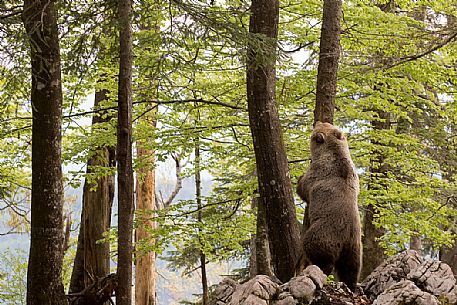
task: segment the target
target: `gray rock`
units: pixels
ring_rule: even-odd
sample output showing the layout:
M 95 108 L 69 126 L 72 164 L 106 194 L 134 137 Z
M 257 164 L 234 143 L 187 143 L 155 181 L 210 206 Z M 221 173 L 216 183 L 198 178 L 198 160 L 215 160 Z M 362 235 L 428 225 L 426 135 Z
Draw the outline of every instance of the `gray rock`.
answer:
M 377 297 L 373 303 L 373 305 L 402 305 L 406 304 L 411 305 L 438 305 L 440 304 L 437 298 L 433 295 L 418 288 L 412 281 L 406 280 L 402 280 L 392 285 L 386 290 Z
M 228 303 L 231 299 L 233 292 L 237 289 L 238 285 L 235 281 L 230 278 L 226 277 L 221 282 L 216 288 L 210 302 L 210 305 L 224 305 Z
M 408 274 L 413 270 L 420 266 L 423 261 L 416 251 L 410 250 L 389 258 L 385 261 L 372 272 L 361 284 L 362 289 L 369 298 L 374 299 L 392 285 L 404 279 L 406 279 Z
M 428 292 L 442 299 L 446 298 L 449 302 L 453 304 L 457 302 L 456 289 L 456 280 L 451 269 L 447 264 L 437 261 L 427 260 L 408 274 L 407 278 L 412 281 L 423 290 Z
M 281 299 L 281 298 L 273 303 L 275 305 L 295 305 L 299 304 L 297 300 L 296 301 L 292 295 L 287 295 L 285 296 L 283 295 L 284 298 Z
M 265 305 L 270 304 L 270 300 L 272 300 L 277 291 L 279 285 L 275 282 L 269 277 L 265 275 L 258 275 L 247 282 L 239 286 L 232 295 L 230 300 L 229 305 Z
M 306 302 L 310 302 L 312 299 L 314 295 L 316 290 L 316 286 L 313 281 L 309 277 L 303 276 L 299 277 L 297 277 L 292 279 L 289 283 L 289 290 L 292 296 L 297 299 L 301 300 L 305 300 Z
M 313 282 L 319 289 L 322 289 L 325 283 L 326 283 L 327 277 L 320 268 L 315 265 L 309 265 L 305 270 L 304 269 L 300 275 L 309 277 Z
M 318 267 L 314 265 L 310 265 L 298 276 L 293 278 L 287 283 L 279 287 L 279 294 L 278 298 L 282 302 L 277 304 L 294 304 L 289 301 L 282 301 L 284 300 L 292 298 L 302 303 L 309 304 L 312 300 L 316 292 L 316 289 L 322 289 L 323 286 L 326 280 L 326 276 Z

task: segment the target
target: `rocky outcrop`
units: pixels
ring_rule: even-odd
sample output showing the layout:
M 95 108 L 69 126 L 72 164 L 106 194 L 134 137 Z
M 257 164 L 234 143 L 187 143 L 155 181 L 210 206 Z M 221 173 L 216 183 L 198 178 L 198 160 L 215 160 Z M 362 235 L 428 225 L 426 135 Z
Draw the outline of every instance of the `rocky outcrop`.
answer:
M 456 280 L 450 267 L 446 264 L 442 262 L 433 260 L 424 260 L 414 251 L 407 251 L 388 259 L 374 270 L 361 284 L 361 287 L 367 296 L 374 301 L 373 304 L 380 305 L 415 304 L 420 305 L 449 304 L 457 304 L 457 295 Z
M 304 304 L 308 304 L 314 299 L 317 290 L 321 290 L 326 282 L 326 276 L 317 266 L 311 265 L 306 268 L 299 276 L 293 278 L 288 282 L 278 287 L 276 301 L 272 304 L 279 305 L 287 305 Z
M 243 284 L 238 285 L 232 280 L 226 279 L 219 284 L 214 293 L 210 305 L 297 305 L 301 304 L 324 305 L 336 305 L 340 304 L 348 305 L 352 304 L 357 305 L 369 304 L 367 298 L 355 295 L 342 283 L 326 283 L 327 276 L 316 266 L 312 265 L 306 268 L 300 275 L 293 278 L 287 283 L 282 284 L 276 279 L 264 275 L 260 275 L 255 277 Z M 365 298 L 366 302 L 354 302 L 354 299 Z
M 457 305 L 457 291 L 456 280 L 449 266 L 439 261 L 425 260 L 414 251 L 407 251 L 388 259 L 371 273 L 361 284 L 355 293 L 350 291 L 343 283 L 335 282 L 327 282 L 327 276 L 316 266 L 309 266 L 298 276 L 283 284 L 276 279 L 261 275 L 254 278 L 243 284 L 238 284 L 232 280 L 226 279 L 216 288 L 211 305 L 329 305 L 420 305 Z

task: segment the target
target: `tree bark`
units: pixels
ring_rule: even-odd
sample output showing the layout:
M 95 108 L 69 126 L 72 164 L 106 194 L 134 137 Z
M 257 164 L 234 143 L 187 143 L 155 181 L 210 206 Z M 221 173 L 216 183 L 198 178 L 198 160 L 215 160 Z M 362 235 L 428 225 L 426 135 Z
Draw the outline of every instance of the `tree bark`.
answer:
M 455 179 L 457 171 L 457 159 L 455 153 L 452 153 L 452 151 L 456 152 L 457 148 L 454 140 L 451 145 L 449 154 L 445 154 L 447 158 L 441 158 L 441 166 L 444 170 L 444 179 L 447 179 L 450 183 L 455 183 Z M 457 274 L 457 241 L 456 239 L 451 247 L 442 247 L 439 252 L 440 260 L 448 264 L 451 268 L 454 274 Z M 447 15 L 447 25 L 449 29 L 457 28 L 457 17 L 451 15 Z M 457 134 L 457 125 L 454 121 L 450 121 L 452 122 L 449 127 L 450 134 Z M 455 197 L 455 191 L 451 195 Z M 456 203 L 454 200 L 454 206 Z M 457 208 L 455 205 L 454 208 Z
M 247 86 L 249 121 L 254 144 L 259 187 L 259 205 L 265 206 L 269 240 L 272 257 L 272 266 L 277 277 L 284 282 L 290 279 L 294 274 L 294 268 L 297 257 L 297 248 L 299 240 L 299 231 L 293 198 L 288 165 L 282 138 L 282 133 L 276 103 L 276 92 L 275 88 L 276 78 L 275 62 L 276 58 L 276 43 L 278 30 L 279 4 L 277 0 L 253 0 L 251 7 L 251 13 L 249 29 L 252 36 L 248 45 L 247 72 Z
M 361 273 L 361 279 L 365 278 L 378 266 L 383 262 L 386 257 L 384 253 L 384 249 L 379 245 L 379 239 L 384 235 L 384 229 L 375 226 L 374 221 L 375 215 L 378 215 L 378 211 L 377 206 L 369 205 L 365 209 L 364 217 L 363 236 L 362 240 L 363 248 L 363 263 Z M 384 178 L 387 172 L 387 169 L 382 152 L 374 150 L 373 154 L 374 156 L 372 160 L 372 164 L 379 164 L 376 166 L 371 166 L 370 171 L 371 176 L 368 185 L 368 190 L 375 190 L 379 189 L 383 182 L 375 182 L 380 178 Z M 378 111 L 380 121 L 373 121 L 372 124 L 373 129 L 378 130 L 383 130 L 390 129 L 390 115 L 388 112 Z M 375 145 L 381 145 L 376 141 L 371 141 Z M 382 205 L 383 203 L 378 201 L 376 205 Z
M 249 278 L 251 279 L 257 275 L 258 274 L 257 269 L 257 248 L 256 244 L 257 238 L 257 231 L 256 234 L 252 234 L 250 239 L 249 246 L 250 253 L 249 260 Z M 256 199 L 255 197 L 251 199 L 251 208 L 252 210 L 256 210 L 258 205 L 257 202 L 257 197 Z M 258 223 L 258 218 L 259 216 L 257 211 L 257 213 L 256 218 Z M 266 242 L 268 242 L 268 239 L 266 239 Z
M 67 303 L 61 278 L 62 272 L 63 244 L 64 240 L 63 231 L 63 199 L 61 157 L 61 132 L 62 96 L 59 40 L 57 22 L 57 11 L 53 0 L 25 0 L 23 10 L 22 18 L 30 44 L 31 50 L 32 85 L 31 94 L 31 107 L 33 116 L 32 125 L 32 175 L 31 208 L 31 235 L 27 279 L 27 292 L 26 301 L 28 305 L 54 305 Z
M 314 111 L 314 124 L 316 121 L 327 122 L 333 124 L 333 120 L 335 105 L 335 101 L 337 85 L 337 78 L 338 64 L 340 53 L 340 35 L 341 29 L 340 22 L 342 14 L 342 0 L 324 0 L 323 11 L 323 18 L 321 31 L 319 59 L 317 80 L 316 97 L 316 103 Z
M 132 4 L 131 0 L 119 0 L 118 5 L 118 13 L 120 32 L 119 36 L 120 44 L 120 60 L 118 88 L 118 123 L 117 146 L 118 176 L 118 264 L 117 272 L 118 276 L 118 288 L 116 292 L 116 305 L 130 305 L 132 301 L 132 238 L 134 206 L 133 201 L 133 179 L 132 156 L 132 62 L 133 58 L 132 49 L 132 31 L 131 26 Z
M 410 238 L 410 249 L 413 250 L 417 251 L 419 255 L 422 255 L 422 241 L 420 237 L 421 236 L 416 235 L 412 235 Z
M 80 292 L 92 284 L 94 280 L 102 278 L 110 273 L 109 263 L 110 261 L 110 248 L 108 242 L 99 243 L 98 241 L 104 238 L 103 233 L 109 230 L 111 217 L 111 211 L 115 187 L 114 176 L 107 176 L 98 178 L 95 186 L 91 184 L 86 179 L 83 190 L 83 208 L 81 216 L 80 232 L 78 236 L 78 243 L 70 285 L 69 293 L 73 293 Z M 115 166 L 115 147 L 97 147 L 93 150 L 99 152 L 88 160 L 87 169 L 88 174 L 92 172 L 91 167 L 96 166 L 111 167 Z M 107 100 L 107 90 L 100 90 L 95 93 L 94 109 L 100 108 L 101 102 Z M 103 118 L 101 115 L 94 115 L 92 121 L 92 126 L 109 121 L 110 117 Z M 96 187 L 95 191 L 90 189 Z
M 256 234 L 255 246 L 256 252 L 255 254 L 256 258 L 256 269 L 257 275 L 266 275 L 270 276 L 274 274 L 271 269 L 271 258 L 268 240 L 268 236 L 266 214 L 265 205 L 258 205 L 257 209 Z
M 155 172 L 153 164 L 145 168 L 138 170 L 136 190 L 136 209 L 139 213 L 137 214 L 139 218 L 139 226 L 136 230 L 136 241 L 137 243 L 144 239 L 149 240 L 149 235 L 148 231 L 156 227 L 156 223 L 151 218 L 147 212 L 155 209 Z M 155 252 L 150 251 L 145 253 L 139 251 L 136 256 L 135 281 L 135 305 L 156 305 L 156 283 L 155 260 Z M 138 143 L 137 153 L 139 159 L 149 157 L 153 158 L 154 154 L 152 150 L 144 148 L 143 143 Z M 155 128 L 155 122 L 152 122 L 152 127 Z M 143 177 L 143 179 L 139 179 L 138 176 Z

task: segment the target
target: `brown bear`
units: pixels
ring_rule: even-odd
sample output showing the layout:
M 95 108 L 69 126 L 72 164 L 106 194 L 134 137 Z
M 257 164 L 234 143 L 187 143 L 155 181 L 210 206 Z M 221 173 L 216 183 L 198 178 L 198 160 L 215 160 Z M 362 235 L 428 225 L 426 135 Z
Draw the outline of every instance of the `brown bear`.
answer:
M 311 164 L 305 175 L 298 180 L 297 193 L 307 204 L 304 222 L 304 230 L 301 241 L 303 251 L 301 256 L 299 270 L 310 264 L 318 265 L 327 276 L 335 268 L 339 280 L 345 283 L 352 291 L 356 287 L 361 265 L 361 231 L 360 218 L 357 205 L 357 198 L 359 191 L 359 180 L 350 156 L 347 140 L 341 131 L 331 124 L 327 123 L 316 122 L 311 138 Z

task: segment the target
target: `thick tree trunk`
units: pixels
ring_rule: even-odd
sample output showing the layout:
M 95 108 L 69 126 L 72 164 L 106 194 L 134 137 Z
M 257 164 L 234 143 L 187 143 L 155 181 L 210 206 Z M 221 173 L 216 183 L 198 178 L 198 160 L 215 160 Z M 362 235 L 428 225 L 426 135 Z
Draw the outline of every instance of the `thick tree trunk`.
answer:
M 110 229 L 111 209 L 114 196 L 114 176 L 107 176 L 97 179 L 96 185 L 92 185 L 86 180 L 83 190 L 83 210 L 81 216 L 80 232 L 78 236 L 78 243 L 70 285 L 69 293 L 74 293 L 79 292 L 91 285 L 97 279 L 104 277 L 110 273 L 109 262 L 110 262 L 109 243 L 107 242 L 99 243 L 98 241 L 104 238 L 102 234 Z M 96 147 L 95 150 L 100 152 L 90 158 L 87 165 L 87 174 L 91 173 L 91 167 L 96 166 L 115 167 L 115 148 L 111 147 Z M 106 90 L 102 90 L 95 93 L 94 110 L 99 109 L 101 102 L 107 99 L 107 94 Z M 92 126 L 96 126 L 96 124 L 109 121 L 110 117 L 103 118 L 100 114 L 94 116 L 92 120 Z M 96 190 L 91 190 L 94 186 Z
M 340 22 L 342 14 L 342 0 L 324 0 L 322 28 L 321 29 L 320 46 L 316 95 L 316 105 L 314 111 L 314 122 L 319 121 L 333 124 L 333 120 L 335 105 L 335 101 L 337 86 L 337 78 L 338 64 L 340 53 L 340 35 L 341 29 Z
M 378 266 L 383 262 L 386 257 L 384 253 L 384 249 L 379 245 L 379 238 L 383 236 L 384 232 L 383 228 L 376 227 L 374 223 L 374 219 L 378 212 L 377 206 L 370 205 L 365 208 L 364 218 L 363 235 L 362 241 L 363 245 L 363 263 L 361 273 L 361 279 L 365 278 Z M 371 177 L 368 186 L 369 190 L 378 190 L 383 183 L 378 181 L 379 178 L 385 178 L 387 169 L 382 152 L 374 150 L 372 163 L 377 165 L 370 168 Z M 378 111 L 379 115 L 380 121 L 373 121 L 372 124 L 373 129 L 378 130 L 383 130 L 390 129 L 390 115 L 388 112 Z M 381 145 L 376 141 L 372 141 L 374 145 Z M 376 205 L 381 205 L 384 203 L 378 201 Z
M 83 191 L 83 205 L 84 211 L 83 215 L 84 227 L 84 266 L 86 273 L 92 275 L 93 279 L 90 279 L 86 274 L 84 282 L 86 287 L 92 283 L 94 279 L 101 278 L 110 274 L 110 247 L 108 242 L 99 243 L 98 241 L 104 238 L 103 234 L 109 230 L 111 217 L 111 209 L 114 196 L 114 176 L 109 176 L 98 179 L 95 191 L 90 190 L 92 186 L 86 180 Z M 115 166 L 115 156 L 114 148 L 103 147 L 102 152 L 102 156 L 95 156 L 88 161 L 88 174 L 91 170 L 90 166 L 98 166 L 111 167 Z M 99 105 L 102 100 L 107 100 L 106 91 L 101 91 L 96 93 L 96 104 Z M 94 117 L 94 124 L 102 120 L 100 117 Z
M 26 301 L 28 305 L 54 305 L 67 304 L 61 277 L 62 273 L 63 241 L 63 199 L 61 157 L 61 132 L 62 98 L 59 42 L 55 1 L 41 0 L 24 0 L 22 19 L 27 33 L 31 48 L 32 85 L 31 98 L 31 106 L 33 117 L 32 126 L 32 181 L 31 204 L 31 236 L 27 278 L 27 294 Z
M 156 227 L 156 223 L 152 221 L 149 213 L 142 213 L 155 209 L 155 175 L 154 164 L 138 171 L 138 175 L 144 179 L 137 179 L 136 192 L 136 209 L 140 218 L 139 221 L 140 225 L 136 230 L 136 241 L 137 243 L 144 239 L 150 240 L 148 231 Z M 136 255 L 135 282 L 135 305 L 156 305 L 156 283 L 155 260 L 155 252 L 151 252 L 143 253 L 141 251 Z M 143 147 L 142 143 L 138 143 L 137 153 L 139 158 L 149 157 L 153 158 L 154 152 Z M 151 123 L 151 127 L 155 128 L 155 123 Z
M 251 15 L 249 28 L 252 38 L 248 46 L 247 75 L 247 86 L 249 121 L 254 144 L 260 195 L 258 204 L 265 206 L 269 240 L 272 257 L 272 266 L 277 277 L 284 282 L 290 279 L 294 274 L 294 268 L 297 257 L 297 248 L 299 240 L 299 231 L 294 204 L 287 160 L 283 143 L 281 129 L 278 112 L 276 108 L 276 94 L 275 85 L 276 79 L 275 60 L 279 13 L 279 4 L 277 0 L 253 0 L 251 7 Z M 260 40 L 262 43 L 263 49 L 259 45 Z
M 132 0 L 119 0 L 118 7 L 118 14 L 120 30 L 120 66 L 118 88 L 118 129 L 117 150 L 118 172 L 118 264 L 117 272 L 118 276 L 118 288 L 116 294 L 116 305 L 130 305 L 132 302 L 132 238 L 134 206 L 133 201 L 133 179 L 132 156 L 132 62 L 133 58 L 132 51 L 132 31 L 131 26 L 132 4 Z
M 372 205 L 366 207 L 364 215 L 363 238 L 362 237 L 363 251 L 363 262 L 360 279 L 364 279 L 378 266 L 384 261 L 385 257 L 383 248 L 379 245 L 379 241 L 377 239 L 383 236 L 384 230 L 375 226 L 373 222 L 374 217 L 377 213 L 377 209 Z

